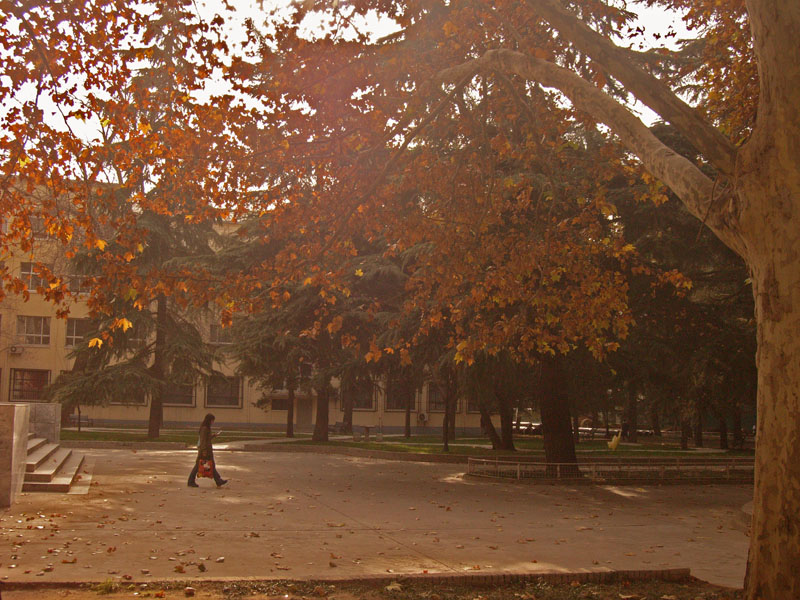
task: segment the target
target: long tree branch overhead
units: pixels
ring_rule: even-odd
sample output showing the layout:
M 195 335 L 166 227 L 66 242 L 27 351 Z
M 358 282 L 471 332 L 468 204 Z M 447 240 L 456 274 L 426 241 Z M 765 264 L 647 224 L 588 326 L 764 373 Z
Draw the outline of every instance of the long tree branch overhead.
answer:
M 687 205 L 691 212 L 713 229 L 728 246 L 741 255 L 745 248 L 731 226 L 721 202 L 715 201 L 714 183 L 697 166 L 658 140 L 643 123 L 622 105 L 601 90 L 571 71 L 547 61 L 509 50 L 490 50 L 479 58 L 442 71 L 439 76 L 443 82 L 450 83 L 463 80 L 468 74 L 483 71 L 492 71 L 516 75 L 562 91 L 576 107 L 613 129 L 627 149 L 638 156 L 648 170 L 672 189 Z
M 684 102 L 663 82 L 631 62 L 627 51 L 593 30 L 567 10 L 556 0 L 528 0 L 528 4 L 536 14 L 547 21 L 577 48 L 606 70 L 641 101 L 678 129 L 715 168 L 728 177 L 734 174 L 737 150 L 723 135 L 693 108 Z

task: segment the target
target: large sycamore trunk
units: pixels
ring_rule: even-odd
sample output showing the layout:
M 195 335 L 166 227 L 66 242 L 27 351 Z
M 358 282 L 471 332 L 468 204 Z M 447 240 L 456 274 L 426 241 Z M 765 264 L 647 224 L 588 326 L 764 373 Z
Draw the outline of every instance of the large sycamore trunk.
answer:
M 758 343 L 757 444 L 754 501 L 751 541 L 746 581 L 747 600 L 800 598 L 800 218 L 800 184 L 793 189 L 790 181 L 773 177 L 761 190 L 761 197 L 750 195 L 751 202 L 758 202 L 762 208 L 762 218 L 749 222 L 755 247 L 748 261 L 751 269 L 758 327 Z
M 796 37 L 800 29 L 800 4 L 795 0 L 746 0 L 759 70 L 760 93 L 757 120 L 752 137 L 740 151 L 737 162 L 736 188 L 741 202 L 740 230 L 747 243 L 746 259 L 751 270 L 758 328 L 757 446 L 753 521 L 745 587 L 747 600 L 800 599 L 800 111 L 800 46 Z

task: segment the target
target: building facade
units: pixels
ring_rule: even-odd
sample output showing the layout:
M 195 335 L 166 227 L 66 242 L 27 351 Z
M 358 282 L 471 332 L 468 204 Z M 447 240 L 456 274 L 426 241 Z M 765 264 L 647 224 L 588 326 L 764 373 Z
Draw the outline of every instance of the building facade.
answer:
M 72 369 L 74 361 L 69 355 L 73 348 L 84 341 L 88 327 L 88 307 L 80 299 L 80 278 L 76 276 L 69 280 L 70 289 L 76 293 L 78 298 L 66 318 L 59 317 L 53 304 L 32 290 L 29 294 L 9 293 L 0 304 L 0 402 L 44 402 L 45 388 L 62 373 Z M 220 426 L 277 430 L 285 428 L 288 410 L 288 394 L 285 390 L 263 391 L 251 381 L 236 375 L 235 365 L 220 365 L 221 374 L 199 383 L 166 390 L 164 401 L 164 426 L 195 426 L 210 411 Z M 406 392 L 375 382 L 353 393 L 353 425 L 379 428 L 385 432 L 398 432 L 404 429 L 407 402 L 411 402 L 411 426 L 416 432 L 434 431 L 441 427 L 444 415 L 444 399 L 435 386 L 426 383 L 421 390 Z M 145 425 L 150 411 L 149 400 L 131 389 L 131 393 L 100 406 L 81 406 L 81 413 L 95 425 Z M 35 265 L 37 260 L 46 263 L 56 274 L 69 271 L 55 244 L 43 238 L 37 246 L 36 256 L 19 253 L 7 255 L 2 267 L 25 283 L 29 291 L 45 285 Z M 298 391 L 294 400 L 294 424 L 297 431 L 312 430 L 316 417 L 316 400 L 310 392 Z M 456 412 L 455 424 L 458 431 L 480 432 L 480 415 L 477 408 L 460 399 Z M 329 406 L 329 423 L 335 424 L 345 419 L 340 394 L 336 391 Z M 208 324 L 206 332 L 211 343 L 228 343 L 217 327 Z

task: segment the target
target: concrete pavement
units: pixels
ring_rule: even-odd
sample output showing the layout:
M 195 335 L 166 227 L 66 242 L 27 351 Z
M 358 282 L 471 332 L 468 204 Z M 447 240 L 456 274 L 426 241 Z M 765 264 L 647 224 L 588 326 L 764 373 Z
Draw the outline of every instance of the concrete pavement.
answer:
M 751 498 L 750 486 L 595 487 L 483 481 L 463 477 L 464 465 L 398 462 L 326 454 L 251 452 L 216 452 L 219 471 L 231 483 L 218 490 L 211 480 L 200 480 L 200 489 L 186 488 L 186 478 L 196 456 L 193 451 L 87 450 L 96 465 L 91 487 L 87 495 L 24 494 L 12 508 L 0 513 L 0 578 L 6 581 L 64 582 L 114 579 L 265 578 L 355 577 L 388 573 L 541 572 L 593 570 L 690 568 L 696 577 L 722 585 L 741 586 L 748 547 L 745 516 L 739 508 Z

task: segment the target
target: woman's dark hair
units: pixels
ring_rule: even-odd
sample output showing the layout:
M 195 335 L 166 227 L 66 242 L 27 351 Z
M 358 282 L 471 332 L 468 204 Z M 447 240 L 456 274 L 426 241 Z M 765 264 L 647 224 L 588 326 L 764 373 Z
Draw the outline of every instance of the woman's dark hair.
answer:
M 214 414 L 208 413 L 205 417 L 201 425 L 201 429 L 203 427 L 210 427 L 215 418 Z

